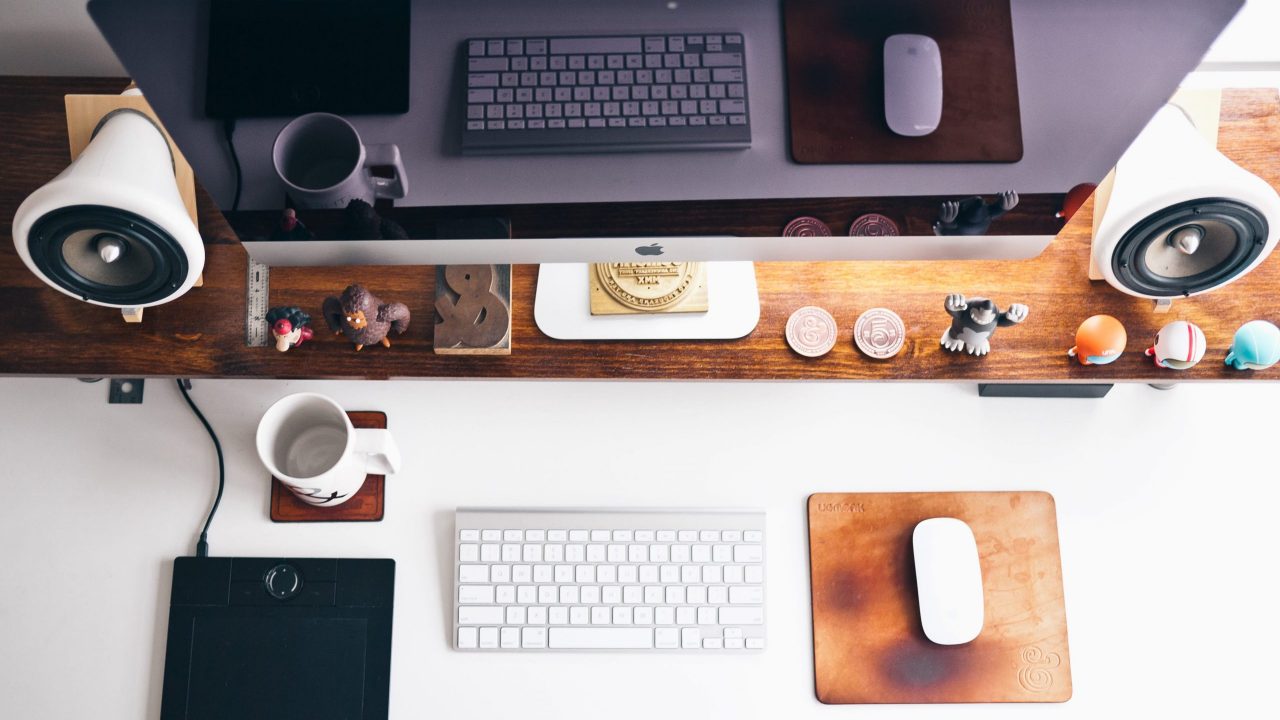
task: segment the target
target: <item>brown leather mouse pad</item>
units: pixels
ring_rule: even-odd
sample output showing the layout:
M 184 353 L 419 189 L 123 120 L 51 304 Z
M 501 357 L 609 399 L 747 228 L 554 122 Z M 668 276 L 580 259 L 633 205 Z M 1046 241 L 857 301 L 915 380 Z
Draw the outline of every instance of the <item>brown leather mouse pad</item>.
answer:
M 827 704 L 884 703 L 1059 702 L 1070 699 L 1072 688 L 1054 499 L 1045 492 L 960 492 L 956 493 L 885 493 L 813 494 L 809 499 L 809 519 L 816 693 Z M 983 630 L 975 640 L 964 645 L 940 646 L 928 640 L 921 629 L 911 539 L 915 524 L 932 517 L 955 517 L 967 522 L 975 534 L 982 569 L 985 610 Z
M 881 163 L 1018 162 L 1023 154 L 1012 23 L 1008 0 L 784 0 L 784 16 L 791 154 L 797 163 Z M 884 117 L 884 40 L 899 32 L 928 35 L 938 43 L 943 73 L 943 108 L 938 128 L 928 136 L 902 137 L 889 130 Z

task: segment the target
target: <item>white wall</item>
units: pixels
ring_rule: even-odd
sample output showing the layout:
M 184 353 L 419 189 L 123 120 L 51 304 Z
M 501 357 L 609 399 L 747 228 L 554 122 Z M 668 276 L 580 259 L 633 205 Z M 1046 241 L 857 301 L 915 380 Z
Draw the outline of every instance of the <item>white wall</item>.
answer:
M 0 75 L 79 75 L 124 76 L 125 72 L 106 42 L 101 36 L 85 10 L 86 0 L 0 0 Z
M 85 75 L 122 76 L 125 72 L 85 12 L 85 0 L 0 0 L 0 75 Z M 1273 41 L 1274 29 L 1280 26 L 1280 0 L 1249 0 L 1241 14 L 1225 32 L 1206 58 L 1210 62 L 1257 62 L 1280 63 L 1280 44 Z

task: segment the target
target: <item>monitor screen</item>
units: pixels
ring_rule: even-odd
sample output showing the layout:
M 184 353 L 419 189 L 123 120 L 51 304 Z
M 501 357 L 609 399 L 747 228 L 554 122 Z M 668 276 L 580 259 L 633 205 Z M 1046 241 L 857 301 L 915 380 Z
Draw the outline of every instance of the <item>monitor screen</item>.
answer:
M 352 114 L 405 113 L 409 108 L 409 0 L 215 0 L 210 4 L 205 111 L 210 118 L 248 118 L 296 115 L 316 111 Z

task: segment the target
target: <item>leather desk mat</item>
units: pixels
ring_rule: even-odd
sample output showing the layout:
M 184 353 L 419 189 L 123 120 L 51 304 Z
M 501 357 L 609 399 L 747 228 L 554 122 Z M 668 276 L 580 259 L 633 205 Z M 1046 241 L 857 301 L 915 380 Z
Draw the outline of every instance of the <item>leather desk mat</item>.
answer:
M 1018 162 L 1023 154 L 1012 24 L 1008 0 L 785 0 L 783 11 L 791 153 L 795 162 L 816 164 L 871 163 Z M 883 43 L 888 36 L 900 33 L 925 34 L 939 44 L 943 71 L 943 107 L 938 129 L 924 137 L 902 137 L 890 131 L 884 118 Z
M 890 703 L 1059 702 L 1070 699 L 1072 688 L 1054 497 L 1044 492 L 960 492 L 956 493 L 884 493 L 814 494 L 808 499 L 816 692 L 820 701 L 829 704 Z M 916 523 L 931 517 L 957 517 L 970 525 L 976 538 L 982 570 L 985 605 L 984 628 L 974 641 L 960 646 L 937 646 L 924 636 L 919 615 L 911 537 Z

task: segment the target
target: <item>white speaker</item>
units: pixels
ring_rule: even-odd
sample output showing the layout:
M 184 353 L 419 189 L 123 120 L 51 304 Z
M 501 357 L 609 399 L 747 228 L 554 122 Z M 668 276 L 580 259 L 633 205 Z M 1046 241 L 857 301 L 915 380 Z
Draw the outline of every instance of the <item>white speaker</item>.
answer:
M 203 242 L 183 200 L 175 178 L 175 156 L 165 135 L 147 113 L 123 107 L 106 114 L 94 129 L 91 141 L 63 172 L 30 195 L 19 207 L 13 221 L 13 237 L 20 258 L 41 280 L 64 293 L 93 304 L 124 309 L 127 320 L 134 310 L 140 320 L 140 309 L 173 300 L 198 283 L 205 257 Z
M 1170 103 L 1159 110 L 1117 163 L 1110 181 L 1109 197 L 1101 186 L 1096 197 L 1092 273 L 1126 294 L 1157 300 L 1157 307 L 1179 297 L 1188 297 L 1221 288 L 1249 272 L 1270 254 L 1280 236 L 1280 195 L 1264 180 L 1235 164 L 1206 139 L 1183 108 Z

